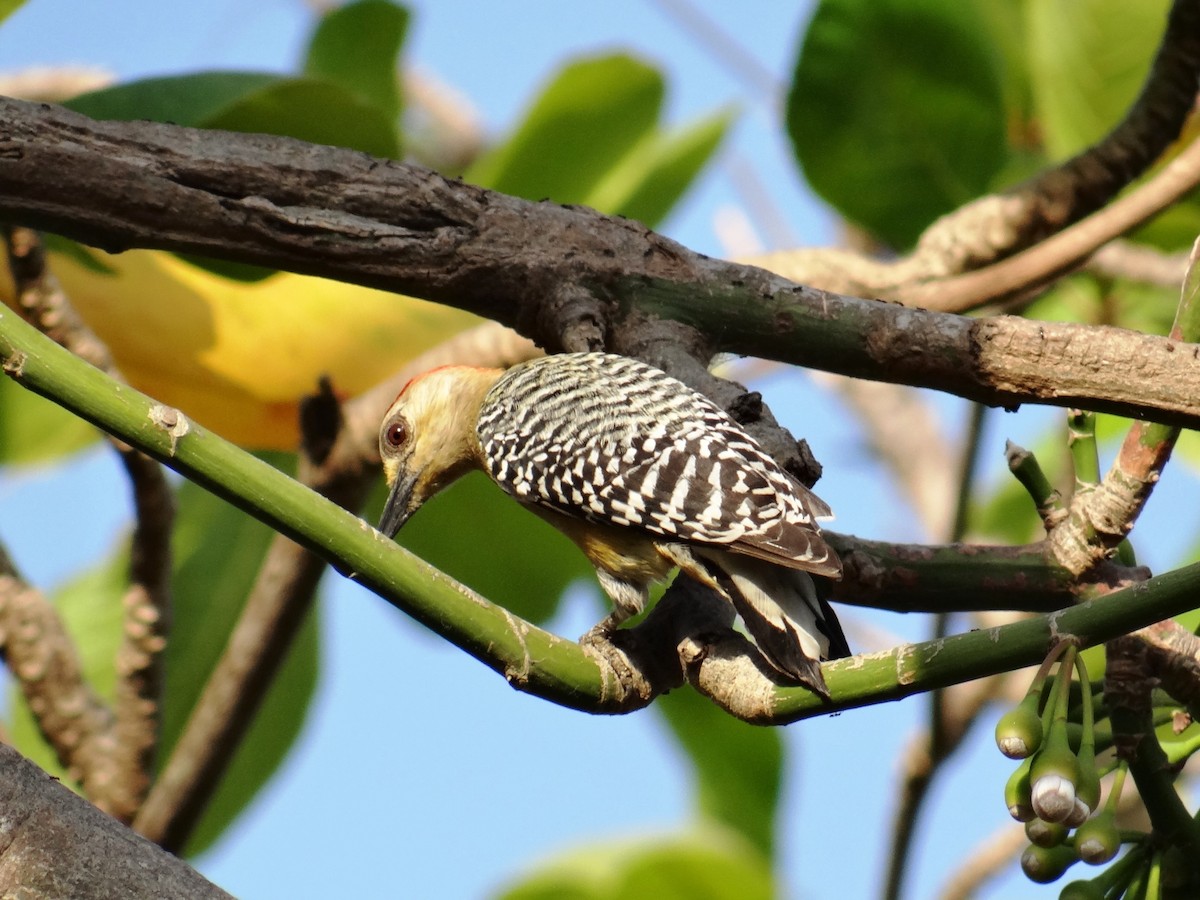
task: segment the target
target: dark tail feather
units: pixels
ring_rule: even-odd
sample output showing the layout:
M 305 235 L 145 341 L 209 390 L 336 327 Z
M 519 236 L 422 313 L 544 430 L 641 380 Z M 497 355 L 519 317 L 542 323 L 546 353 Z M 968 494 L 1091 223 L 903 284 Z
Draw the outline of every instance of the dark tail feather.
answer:
M 775 566 L 750 557 L 724 553 L 719 561 L 710 557 L 705 560 L 707 568 L 729 597 L 758 648 L 769 663 L 792 683 L 805 686 L 829 700 L 830 695 L 818 660 L 840 658 L 851 654 L 840 624 L 828 602 L 819 595 L 811 577 L 802 571 Z
M 828 649 L 822 658 L 826 660 L 835 660 L 849 657 L 853 655 L 839 620 L 827 599 L 830 589 L 830 579 L 817 576 L 812 578 L 818 600 L 820 613 L 817 618 L 818 626 L 829 641 Z

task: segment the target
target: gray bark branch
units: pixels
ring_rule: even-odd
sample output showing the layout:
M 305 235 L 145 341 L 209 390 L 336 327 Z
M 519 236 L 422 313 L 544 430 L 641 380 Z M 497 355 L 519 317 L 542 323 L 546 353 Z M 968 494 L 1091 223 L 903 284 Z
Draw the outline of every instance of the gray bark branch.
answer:
M 0 895 L 35 900 L 57 900 L 68 897 L 77 900 L 133 900 L 152 897 L 162 900 L 199 900 L 230 897 L 187 865 L 92 806 L 6 745 L 0 745 L 0 807 L 6 811 L 0 825 Z

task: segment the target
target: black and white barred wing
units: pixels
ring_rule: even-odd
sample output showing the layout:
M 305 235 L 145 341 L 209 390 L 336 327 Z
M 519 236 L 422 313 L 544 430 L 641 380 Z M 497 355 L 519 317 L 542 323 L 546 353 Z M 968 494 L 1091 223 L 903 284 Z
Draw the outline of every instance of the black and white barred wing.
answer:
M 479 434 L 492 477 L 515 498 L 594 521 L 645 529 L 670 540 L 715 545 L 786 566 L 837 577 L 842 567 L 815 527 L 814 516 L 829 514 L 826 505 L 791 478 L 718 407 L 677 380 L 635 360 L 603 354 L 569 354 L 514 368 L 499 381 L 480 410 Z

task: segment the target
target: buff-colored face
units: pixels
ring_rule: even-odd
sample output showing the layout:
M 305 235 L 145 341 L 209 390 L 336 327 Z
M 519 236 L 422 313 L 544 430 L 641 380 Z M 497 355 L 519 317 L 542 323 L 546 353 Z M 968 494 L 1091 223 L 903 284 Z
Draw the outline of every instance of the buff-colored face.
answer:
M 463 367 L 448 367 L 431 372 L 411 382 L 400 395 L 384 417 L 380 432 L 380 453 L 386 479 L 391 489 L 378 529 L 389 537 L 394 536 L 408 519 L 422 504 L 471 468 L 479 466 L 480 451 L 475 427 L 483 396 L 499 374 L 498 370 Z

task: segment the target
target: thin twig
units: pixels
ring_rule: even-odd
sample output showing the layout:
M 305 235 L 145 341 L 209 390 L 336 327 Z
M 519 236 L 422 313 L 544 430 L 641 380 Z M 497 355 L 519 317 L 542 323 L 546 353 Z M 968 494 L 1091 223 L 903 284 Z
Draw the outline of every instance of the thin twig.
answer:
M 782 86 L 777 76 L 759 61 L 759 56 L 745 48 L 724 29 L 688 0 L 653 0 L 662 13 L 693 38 L 695 42 L 748 86 L 755 97 L 768 100 L 773 109 L 778 105 L 782 95 Z
M 134 502 L 135 524 L 131 544 L 130 583 L 123 600 L 123 634 L 114 663 L 117 677 L 113 710 L 112 777 L 95 786 L 106 794 L 88 796 L 123 821 L 131 821 L 148 789 L 158 740 L 163 684 L 162 659 L 170 617 L 171 533 L 174 516 L 174 498 L 160 464 L 119 441 L 112 441 L 129 477 Z M 37 233 L 20 227 L 5 229 L 5 242 L 18 306 L 28 319 L 59 344 L 121 381 L 108 349 L 82 321 L 46 265 L 44 248 Z
M 23 580 L 4 551 L 0 547 L 0 650 L 41 730 L 70 777 L 79 784 L 96 805 L 114 814 L 128 805 L 130 798 L 114 798 L 109 787 L 118 777 L 112 769 L 113 719 L 111 711 L 85 681 L 76 648 L 52 604 L 38 591 Z
M 63 66 L 59 67 L 35 67 L 0 75 L 0 95 L 45 102 L 61 102 L 76 95 L 106 87 L 114 81 L 113 73 L 103 69 L 81 66 Z
M 982 709 L 1004 690 L 1006 676 L 996 676 L 953 688 L 936 688 L 929 696 L 929 722 L 926 730 L 910 741 L 903 757 L 899 798 L 893 818 L 892 839 L 883 893 L 886 900 L 897 900 L 901 895 L 919 815 L 931 788 L 943 764 L 957 749 Z M 955 542 L 963 539 L 968 525 L 969 498 L 973 492 L 982 437 L 985 408 L 975 403 L 970 410 L 958 468 L 958 488 L 952 517 L 946 530 L 948 541 Z M 943 640 L 949 633 L 950 615 L 940 612 L 934 619 L 931 640 Z
M 478 156 L 485 145 L 485 136 L 480 114 L 467 97 L 461 94 L 432 73 L 418 68 L 406 67 L 403 73 L 404 110 L 406 143 L 411 154 L 421 163 L 443 172 L 452 173 L 464 171 Z
M 969 853 L 966 860 L 945 884 L 938 895 L 943 900 L 970 900 L 989 881 L 1001 874 L 1028 843 L 1024 829 L 1020 826 L 1009 823 L 1002 826 Z
M 1153 247 L 1135 244 L 1125 240 L 1115 240 L 1099 249 L 1085 264 L 1085 270 L 1104 276 L 1172 288 L 1181 283 L 1186 272 L 1189 252 L 1166 253 Z
M 1081 265 L 1104 244 L 1135 229 L 1182 199 L 1200 185 L 1200 141 L 1193 141 L 1185 150 L 1146 182 L 1104 208 L 1025 251 L 988 267 L 928 284 L 903 287 L 887 295 L 910 305 L 950 312 L 965 312 L 984 305 L 1023 296 L 1050 283 Z
M 946 534 L 951 516 L 954 466 L 945 435 L 930 406 L 917 390 L 901 385 L 818 375 L 814 380 L 829 387 L 854 412 L 870 450 L 885 466 L 904 495 L 926 534 L 936 539 Z

